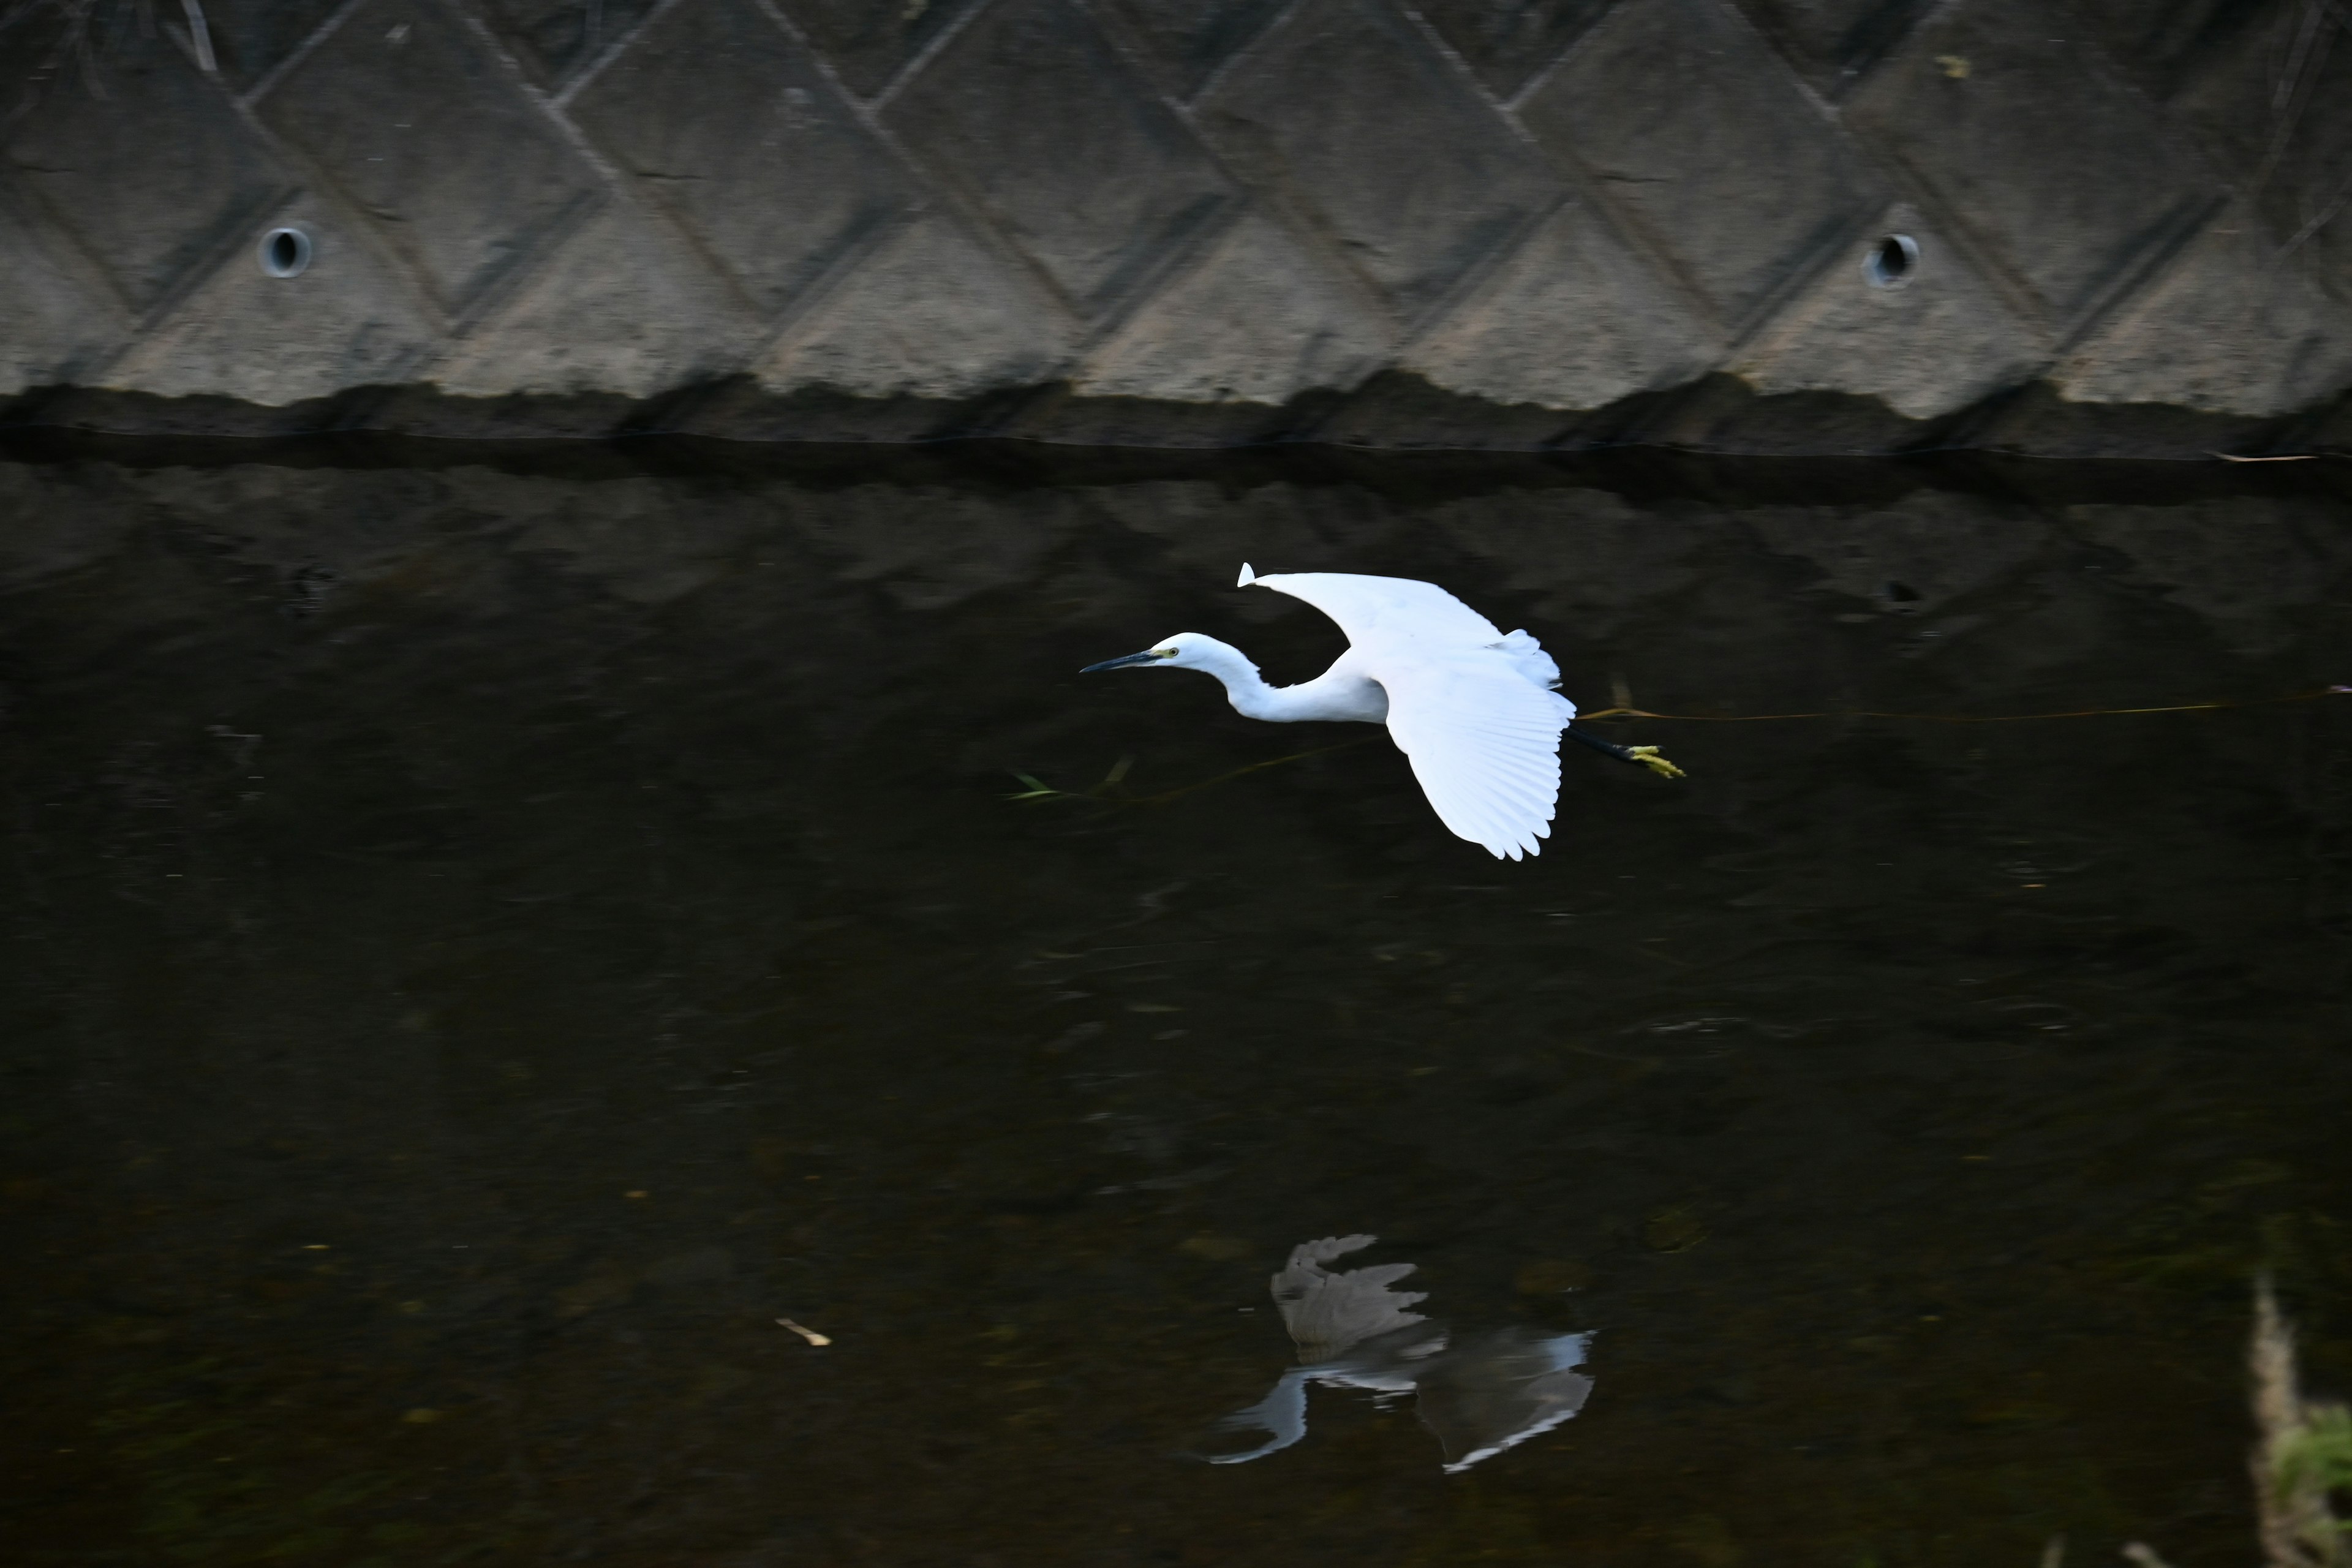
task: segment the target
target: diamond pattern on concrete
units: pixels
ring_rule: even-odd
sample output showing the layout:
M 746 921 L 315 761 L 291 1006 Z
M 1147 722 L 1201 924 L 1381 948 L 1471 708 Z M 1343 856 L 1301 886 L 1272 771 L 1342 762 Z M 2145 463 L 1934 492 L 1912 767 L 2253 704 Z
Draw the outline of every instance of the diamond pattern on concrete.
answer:
M 1519 90 L 1532 75 L 1553 60 L 1608 11 L 1615 0 L 1422 0 L 1419 12 L 1498 97 L 1508 98 Z
M 908 438 L 984 425 L 1046 384 L 1069 380 L 1149 424 L 1149 399 L 1212 440 L 1268 430 L 1262 410 L 1396 362 L 1315 428 L 1376 440 L 1452 439 L 1607 437 L 1633 396 L 1727 368 L 1764 393 L 1855 393 L 1926 419 L 2041 373 L 2077 404 L 2165 404 L 2262 419 L 2335 395 L 2352 373 L 2352 20 L 2329 0 L 682 0 L 636 37 L 658 0 L 205 0 L 219 76 L 188 62 L 176 4 L 100 5 L 96 98 L 76 65 L 42 70 L 67 11 L 0 6 L 0 58 L 27 61 L 34 98 L 0 112 L 0 390 L 55 380 L 284 404 L 402 378 L 471 394 L 578 395 L 579 419 L 748 367 L 736 426 L 783 436 L 828 399 L 760 398 L 816 385 L 894 402 L 879 426 Z M 251 248 L 273 214 L 299 211 L 320 240 L 312 271 L 289 283 L 261 279 Z M 1926 247 L 1910 287 L 1883 293 L 1860 282 L 1858 246 L 1898 227 Z M 568 127 L 516 73 L 577 90 Z M 1854 142 L 1893 163 L 1916 210 L 1898 206 Z M 1087 430 L 1083 396 L 1024 413 Z M 279 142 L 257 133 L 228 95 L 242 86 Z M 884 134 L 854 98 L 889 87 Z
M 100 100 L 72 72 L 63 73 L 7 131 L 0 151 L 47 218 L 66 231 L 135 313 L 155 309 L 202 264 L 252 227 L 293 185 L 219 89 L 164 38 L 142 37 L 134 26 L 96 68 Z
M 572 110 L 585 129 L 716 257 L 765 310 L 780 310 L 816 279 L 873 241 L 907 206 L 913 194 L 894 160 L 790 37 L 751 0 L 683 0 L 572 100 Z
M 1554 214 L 1462 304 L 1409 350 L 1400 365 L 1446 390 L 1507 404 L 1532 404 L 1558 409 L 1591 410 L 1638 393 L 1675 385 L 1704 374 L 1721 353 L 1720 335 L 1656 277 L 1589 204 L 1571 203 Z
M 1044 289 L 994 257 L 946 216 L 934 214 L 897 235 L 793 331 L 756 373 L 763 384 L 781 391 L 818 384 L 862 396 L 952 399 L 1011 386 L 1029 386 L 1056 375 L 1078 333 L 1077 324 L 1045 297 Z
M 958 17 L 988 0 L 779 0 L 782 9 L 808 37 L 813 46 L 829 60 L 849 89 L 864 98 L 877 94 Z
M 541 87 L 560 87 L 651 12 L 656 0 L 478 0 L 483 15 L 512 55 Z
M 1726 366 L 1763 394 L 1832 391 L 1875 396 L 1906 418 L 1923 420 L 1955 412 L 2032 374 L 2047 357 L 2050 341 L 2034 324 L 2021 319 L 1937 226 L 1913 207 L 1899 204 L 1887 210 L 1845 258 L 1818 272 Z M 1873 287 L 1863 265 L 1878 236 L 1908 235 L 1920 246 L 1918 263 L 1900 288 Z
M 337 9 L 341 0 L 204 0 L 203 8 L 217 66 L 224 76 L 241 91 L 249 90 L 292 55 Z M 170 21 L 177 6 L 163 9 L 160 16 Z
M 1181 99 L 1193 95 L 1214 70 L 1254 37 L 1282 9 L 1284 0 L 1104 0 L 1146 39 L 1169 74 L 1173 90 Z
M 1069 0 L 1005 0 L 969 26 L 888 107 L 885 119 L 919 159 L 960 184 L 1081 311 L 1098 314 L 1114 307 L 1181 247 L 1183 239 L 1231 199 L 1231 189 L 1175 116 L 1139 82 Z
M 2302 0 L 2072 0 L 2068 6 L 2075 32 L 2091 39 L 2158 100 L 2168 100 L 2207 62 L 2236 55 L 2249 41 L 2264 40 L 2275 52 L 2271 61 L 2273 70 L 2284 62 L 2293 47 L 2292 33 L 2312 11 Z
M 1883 202 L 1843 140 L 1805 97 L 1762 40 L 1708 0 L 1628 0 L 1521 107 L 1532 132 L 1565 159 L 1579 160 L 1678 263 L 1730 324 L 1746 321 L 1798 271 Z M 1650 90 L 1628 90 L 1627 83 L 1655 84 Z
M 2151 384 L 2167 387 L 2167 400 L 2189 407 L 2262 416 L 2287 414 L 2352 386 L 2352 308 L 2322 289 L 2305 265 L 2271 266 L 2273 251 L 2255 217 L 2240 203 L 2224 211 L 2162 274 L 2107 318 L 2060 365 L 2052 377 L 2067 398 L 2088 402 L 2141 401 Z
M 2275 246 L 2290 247 L 2347 299 L 2352 299 L 2352 12 L 2280 4 L 2224 11 L 2185 53 L 2171 108 L 2199 136 L 2238 186 L 2254 190 L 2258 220 Z
M 2229 12 L 2241 25 L 2207 40 L 2205 47 L 2186 55 L 2130 49 L 2130 40 L 2101 34 L 2111 56 L 2164 101 L 2226 172 L 2247 178 L 2257 173 L 2273 148 L 2305 130 L 2312 89 L 2336 50 L 2326 26 L 2305 28 L 2315 17 L 2310 8 L 2295 0 L 2286 4 L 2252 5 Z M 2301 60 L 2297 90 L 2283 102 L 2280 83 L 2289 63 Z M 2315 47 L 2326 37 L 2331 47 Z M 2324 10 L 2315 19 L 2326 22 Z
M 1742 8 L 1817 90 L 1831 98 L 1842 97 L 1931 9 L 1932 0 L 1738 0 Z
M 35 387 L 68 384 L 99 362 L 125 336 L 128 325 L 101 286 L 81 282 L 79 268 L 62 264 L 37 239 L 28 215 L 19 210 L 13 192 L 0 188 L 0 275 L 9 281 L 0 291 L 0 397 Z
M 602 196 L 594 174 L 468 32 L 434 0 L 367 0 L 331 37 L 298 64 L 258 106 L 271 127 L 308 152 L 415 265 L 442 309 L 462 319 L 527 267 L 543 244 L 583 217 Z
M 545 395 L 603 395 L 637 399 L 740 369 L 744 345 L 761 337 L 760 318 L 692 255 L 688 242 L 671 226 L 631 202 L 615 202 L 591 217 L 495 316 L 433 370 L 432 381 L 458 395 L 496 396 L 518 391 Z
M 2077 40 L 2051 37 L 2042 0 L 1982 0 L 1935 22 L 1855 94 L 1848 122 L 1902 162 L 1950 213 L 1958 213 L 2062 324 L 2076 321 L 2109 294 L 2138 259 L 2159 250 L 2210 205 L 2214 194 L 2139 99 L 2113 80 L 2096 54 Z
M 2340 36 L 2322 71 L 2315 71 L 2306 113 L 2284 140 L 2276 166 L 2259 194 L 2259 205 L 2269 232 L 2280 247 L 2305 255 L 2313 267 L 2347 300 L 2352 300 L 2352 29 Z
M 373 253 L 356 219 L 306 197 L 269 216 L 269 225 L 295 223 L 313 237 L 312 266 L 293 279 L 274 279 L 262 272 L 255 250 L 240 248 L 176 306 L 169 319 L 110 368 L 110 379 L 170 396 L 231 395 L 274 407 L 331 396 L 352 386 L 394 383 L 437 347 L 438 332 L 407 289 Z
M 1429 308 L 1471 268 L 1556 196 L 1558 178 L 1383 0 L 1314 0 L 1210 91 L 1199 106 L 1202 128 L 1255 177 L 1286 186 L 1292 199 L 1318 217 L 1343 252 L 1409 314 Z
M 1250 213 L 1237 221 L 1196 269 L 1161 290 L 1091 357 L 1073 379 L 1076 391 L 1090 395 L 1171 398 L 1181 402 L 1278 404 L 1312 388 L 1351 388 L 1378 367 L 1397 331 L 1361 286 L 1318 261 L 1293 234 L 1262 213 Z

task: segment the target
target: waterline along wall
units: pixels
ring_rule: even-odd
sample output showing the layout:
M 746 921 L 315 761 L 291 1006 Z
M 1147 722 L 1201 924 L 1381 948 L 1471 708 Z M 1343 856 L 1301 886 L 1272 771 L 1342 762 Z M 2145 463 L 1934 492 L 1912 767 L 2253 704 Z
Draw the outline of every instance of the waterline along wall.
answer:
M 234 435 L 361 428 L 454 436 L 578 436 L 654 429 L 765 440 L 908 440 L 980 433 L 1079 443 L 1219 446 L 1276 440 L 1523 449 L 1641 441 L 1765 454 L 1982 447 L 2063 455 L 2352 450 L 2352 13 L 2327 0 L 14 0 L 0 23 L 0 424 Z

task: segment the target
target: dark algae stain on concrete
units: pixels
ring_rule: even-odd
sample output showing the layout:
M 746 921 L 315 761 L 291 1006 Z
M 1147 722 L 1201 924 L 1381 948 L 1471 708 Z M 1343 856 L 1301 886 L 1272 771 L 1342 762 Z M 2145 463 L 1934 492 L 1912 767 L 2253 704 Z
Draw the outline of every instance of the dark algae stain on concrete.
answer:
M 2250 1559 L 2241 1348 L 2248 1274 L 2275 1269 L 2319 1391 L 2352 1382 L 2342 963 L 2351 763 L 2342 699 L 2004 724 L 1937 719 L 2302 696 L 2347 679 L 2350 518 L 2330 492 L 2056 494 L 1871 486 L 1764 491 L 1440 475 L 1413 485 L 1244 468 L 1027 478 L 878 460 L 814 475 L 436 466 L 127 466 L 88 456 L 0 468 L 0 782 L 10 958 L 0 995 L 5 1539 L 21 1564 L 609 1564 L 2029 1563 L 2062 1531 L 2084 1563 L 2146 1538 L 2180 1565 Z M 1251 725 L 1206 682 L 1079 681 L 1077 668 L 1182 627 L 1230 639 L 1284 681 L 1319 671 L 1339 640 L 1310 609 L 1230 588 L 1238 563 L 1431 578 L 1555 652 L 1577 701 L 1693 717 L 1601 722 L 1615 740 L 1670 745 L 1682 784 L 1574 753 L 1545 855 L 1506 867 L 1444 832 L 1386 741 L 1257 766 L 1353 734 Z M 1316 1389 L 1310 1437 L 1244 1466 L 1189 1459 L 1197 1434 L 1298 1361 L 1267 1281 L 1304 1242 L 1355 1237 L 1447 1320 L 1515 1351 L 1585 1335 L 1580 1409 L 1456 1475 L 1405 1405 L 1360 1386 Z M 1717 721 L 1824 709 L 1930 718 Z

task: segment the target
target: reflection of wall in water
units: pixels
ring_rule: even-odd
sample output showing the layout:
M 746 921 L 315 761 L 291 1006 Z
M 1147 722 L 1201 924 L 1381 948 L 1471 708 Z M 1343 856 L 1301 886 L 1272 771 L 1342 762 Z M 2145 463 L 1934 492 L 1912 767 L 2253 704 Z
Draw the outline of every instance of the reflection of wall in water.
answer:
M 2013 711 L 2306 690 L 2344 679 L 2342 503 L 2320 498 L 2042 500 L 1931 491 L 1766 502 L 1548 486 L 928 478 L 564 477 L 449 468 L 0 467 L 5 818 L 19 963 L 6 990 L 12 1215 L 41 1238 L 1 1285 L 100 1349 L 64 1358 L 26 1336 L 10 1370 L 22 1404 L 78 1421 L 111 1408 L 214 1410 L 303 1498 L 363 1467 L 465 1505 L 550 1561 L 627 1538 L 668 1561 L 714 1551 L 915 1558 L 947 1539 L 1017 1562 L 1094 1562 L 1121 1524 L 1181 1518 L 1225 1563 L 1295 1563 L 1297 1479 L 1390 1463 L 1397 1504 L 1315 1521 L 1335 1559 L 1563 1557 L 1706 1510 L 1712 1543 L 1851 1562 L 1850 1521 L 1917 1522 L 1927 1495 L 1971 1562 L 2032 1561 L 2000 1496 L 2076 1518 L 2168 1514 L 2193 1485 L 2242 1473 L 2240 1393 L 2179 1349 L 2226 1302 L 2216 1357 L 2233 1353 L 2242 1244 L 2272 1220 L 2326 1265 L 2340 1037 L 2344 714 L 2332 704 L 2032 726 L 1678 725 L 1686 788 L 1575 769 L 1555 853 L 1507 878 L 1429 822 L 1400 759 L 1379 744 L 1255 773 L 1158 809 L 1011 804 L 1011 768 L 1085 788 L 1129 754 L 1137 792 L 1201 783 L 1297 745 L 1174 688 L 1147 710 L 1071 673 L 1145 626 L 1230 635 L 1281 679 L 1316 672 L 1337 649 L 1320 616 L 1230 588 L 1239 561 L 1439 580 L 1545 638 L 1579 700 L 1688 711 Z M 1607 1402 L 1475 1476 L 1489 1508 L 1435 1518 L 1415 1498 L 1460 1495 L 1417 1434 L 1356 1442 L 1342 1407 L 1278 1461 L 1219 1471 L 1169 1463 L 1167 1439 L 1264 1391 L 1283 1352 L 1233 1331 L 1292 1242 L 1359 1222 L 1382 1231 L 1467 1324 L 1509 1324 L 1569 1281 L 1607 1354 Z M 110 1550 L 223 1452 L 196 1444 L 112 1470 Z M 1181 1490 L 1272 1493 L 1269 1513 L 1205 1518 Z M 2244 1532 L 2221 1515 L 2166 1544 L 2221 1560 Z M 1685 1483 L 1693 1453 L 1744 1457 Z

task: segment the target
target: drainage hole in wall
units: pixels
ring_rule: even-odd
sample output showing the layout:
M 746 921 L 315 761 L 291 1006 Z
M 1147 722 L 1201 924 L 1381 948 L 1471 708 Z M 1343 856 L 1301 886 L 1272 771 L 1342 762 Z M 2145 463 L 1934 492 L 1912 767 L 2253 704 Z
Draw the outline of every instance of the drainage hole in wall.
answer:
M 1919 263 L 1920 251 L 1917 242 L 1907 235 L 1895 234 L 1884 237 L 1870 247 L 1864 258 L 1863 268 L 1866 279 L 1874 288 L 1887 289 L 1899 287 L 1910 280 Z
M 297 276 L 306 269 L 312 258 L 312 243 L 309 236 L 298 227 L 280 227 L 269 231 L 261 240 L 258 254 L 261 269 L 271 278 L 287 279 Z

